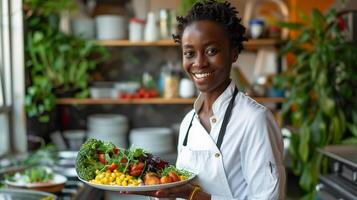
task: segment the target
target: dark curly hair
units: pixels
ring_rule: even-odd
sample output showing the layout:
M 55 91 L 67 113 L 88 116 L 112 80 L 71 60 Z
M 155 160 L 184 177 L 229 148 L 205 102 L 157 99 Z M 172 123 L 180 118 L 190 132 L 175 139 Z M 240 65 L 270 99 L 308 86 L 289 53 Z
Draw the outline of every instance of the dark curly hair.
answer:
M 194 4 L 192 8 L 188 12 L 186 16 L 177 16 L 176 19 L 178 23 L 177 26 L 177 35 L 173 35 L 174 42 L 181 44 L 182 35 L 186 27 L 193 22 L 203 20 L 208 20 L 213 21 L 221 25 L 226 30 L 229 37 L 230 43 L 232 48 L 238 50 L 239 54 L 243 48 L 242 42 L 247 40 L 245 33 L 246 29 L 241 23 L 241 18 L 237 17 L 238 12 L 236 10 L 229 2 L 225 1 L 224 3 L 213 0 L 206 0 Z

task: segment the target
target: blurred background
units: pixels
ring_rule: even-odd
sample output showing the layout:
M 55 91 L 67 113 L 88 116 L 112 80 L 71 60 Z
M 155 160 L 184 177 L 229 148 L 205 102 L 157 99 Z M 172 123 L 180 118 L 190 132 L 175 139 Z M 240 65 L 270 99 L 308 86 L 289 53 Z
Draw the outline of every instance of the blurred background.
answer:
M 191 80 L 186 77 L 182 69 L 180 48 L 171 38 L 176 32 L 176 16 L 185 14 L 197 0 L 0 0 L 0 141 L 0 176 L 2 180 L 0 194 L 23 195 L 19 198 L 40 195 L 25 187 L 19 192 L 15 190 L 9 192 L 9 188 L 20 188 L 4 182 L 6 174 L 44 164 L 57 173 L 67 178 L 59 184 L 43 190 L 61 199 L 148 199 L 136 196 L 122 196 L 115 193 L 99 191 L 84 185 L 77 178 L 74 168 L 74 161 L 80 146 L 88 137 L 112 142 L 120 148 L 141 147 L 174 165 L 177 155 L 176 148 L 180 122 L 191 108 L 198 93 Z M 282 131 L 285 149 L 284 156 L 287 174 L 287 199 L 357 199 L 357 111 L 356 107 L 357 47 L 357 0 L 229 0 L 238 11 L 243 23 L 247 29 L 246 34 L 249 39 L 244 45 L 244 50 L 233 65 L 231 76 L 241 90 L 272 110 Z

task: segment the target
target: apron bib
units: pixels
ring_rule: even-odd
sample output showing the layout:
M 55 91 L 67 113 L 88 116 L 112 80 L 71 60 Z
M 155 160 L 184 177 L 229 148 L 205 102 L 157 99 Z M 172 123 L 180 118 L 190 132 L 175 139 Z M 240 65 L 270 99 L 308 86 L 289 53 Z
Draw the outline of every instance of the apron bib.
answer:
M 187 146 L 188 135 L 191 128 L 195 113 L 192 118 L 185 137 L 182 148 L 180 150 L 176 165 L 178 168 L 185 169 L 194 173 L 198 176 L 196 178 L 193 182 L 200 186 L 202 190 L 209 194 L 213 195 L 222 196 L 229 198 L 234 198 L 230 189 L 224 167 L 222 156 L 220 149 L 228 122 L 233 108 L 234 100 L 238 92 L 237 88 L 235 88 L 233 95 L 225 113 L 220 131 L 216 145 L 213 140 L 210 140 L 210 150 L 193 150 Z

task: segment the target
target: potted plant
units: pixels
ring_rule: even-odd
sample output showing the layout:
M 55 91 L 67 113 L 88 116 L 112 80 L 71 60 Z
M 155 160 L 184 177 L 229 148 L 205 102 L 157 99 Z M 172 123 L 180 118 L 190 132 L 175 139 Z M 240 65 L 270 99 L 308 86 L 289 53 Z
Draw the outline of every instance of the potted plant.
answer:
M 79 98 L 88 96 L 88 90 L 89 72 L 95 68 L 97 64 L 103 61 L 107 58 L 108 54 L 104 48 L 95 44 L 94 42 L 82 39 L 62 32 L 59 28 L 59 15 L 61 11 L 73 8 L 73 0 L 48 1 L 44 0 L 24 0 L 26 30 L 25 57 L 27 70 L 29 75 L 27 91 L 25 100 L 26 110 L 29 117 L 38 117 L 40 122 L 49 122 L 49 113 L 55 106 L 56 97 L 74 96 Z
M 327 161 L 317 152 L 317 148 L 322 148 L 327 145 L 332 144 L 357 144 L 357 107 L 356 103 L 357 83 L 356 79 L 357 69 L 357 57 L 355 53 L 357 52 L 357 47 L 347 42 L 340 30 L 342 23 L 335 10 L 330 10 L 325 16 L 319 10 L 313 10 L 310 18 L 304 16 L 305 22 L 301 24 L 293 23 L 281 23 L 281 27 L 286 27 L 290 29 L 298 30 L 298 37 L 287 42 L 282 49 L 282 54 L 291 53 L 295 56 L 293 65 L 283 74 L 275 79 L 275 85 L 279 86 L 289 92 L 286 96 L 287 100 L 283 105 L 283 117 L 291 126 L 292 136 L 289 151 L 292 161 L 292 169 L 295 174 L 300 176 L 299 186 L 306 192 L 305 199 L 314 199 L 315 195 L 315 186 L 317 183 L 319 174 L 327 171 L 328 165 Z

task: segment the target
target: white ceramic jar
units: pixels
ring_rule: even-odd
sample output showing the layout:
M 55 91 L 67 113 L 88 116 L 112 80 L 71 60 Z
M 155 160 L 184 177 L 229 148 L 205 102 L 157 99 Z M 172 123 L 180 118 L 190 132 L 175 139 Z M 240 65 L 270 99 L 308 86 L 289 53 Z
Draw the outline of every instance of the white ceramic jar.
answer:
M 129 40 L 132 41 L 139 41 L 143 40 L 143 36 L 145 24 L 145 20 L 138 18 L 132 18 L 130 19 L 129 28 Z
M 88 17 L 76 17 L 78 18 L 73 18 L 71 22 L 71 28 L 72 32 L 75 36 L 79 36 L 84 38 L 87 39 L 94 39 L 95 37 L 95 25 L 94 20 Z
M 260 19 L 251 19 L 249 22 L 249 27 L 251 36 L 253 39 L 257 39 L 261 37 L 263 35 L 264 29 L 264 21 Z
M 182 78 L 184 79 L 181 79 L 179 86 L 179 96 L 183 98 L 189 98 L 194 97 L 195 93 L 195 88 L 194 84 L 191 80 L 187 78 Z
M 101 40 L 120 39 L 125 39 L 127 34 L 127 21 L 125 17 L 124 16 L 114 15 L 100 15 L 95 18 L 97 39 Z

